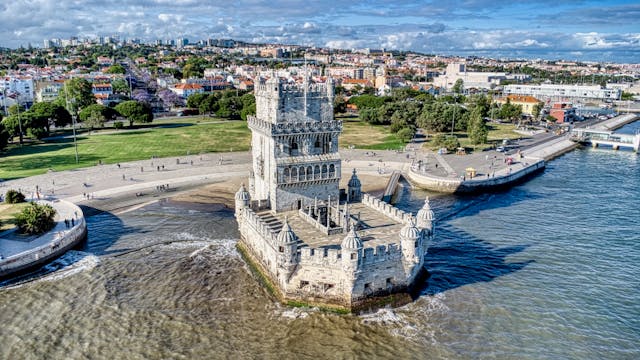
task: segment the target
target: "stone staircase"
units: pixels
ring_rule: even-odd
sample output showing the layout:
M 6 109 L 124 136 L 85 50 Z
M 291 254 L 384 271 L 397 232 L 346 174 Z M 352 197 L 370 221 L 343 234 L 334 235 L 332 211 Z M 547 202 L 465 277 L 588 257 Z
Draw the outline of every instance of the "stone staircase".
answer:
M 281 231 L 283 224 L 280 220 L 273 215 L 270 210 L 265 210 L 267 211 L 262 211 L 257 213 L 257 214 L 260 218 L 271 230 L 277 234 Z

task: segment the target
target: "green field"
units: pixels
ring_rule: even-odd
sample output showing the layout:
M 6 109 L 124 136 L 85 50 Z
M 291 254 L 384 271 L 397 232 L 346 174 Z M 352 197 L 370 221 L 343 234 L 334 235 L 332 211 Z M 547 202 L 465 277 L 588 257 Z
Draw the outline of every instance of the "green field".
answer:
M 340 144 L 343 148 L 352 146 L 358 149 L 393 150 L 404 148 L 405 144 L 394 134 L 390 133 L 388 126 L 372 125 L 355 119 L 351 120 L 343 119 L 343 133 L 340 139 Z
M 76 165 L 73 139 L 69 136 L 22 146 L 12 145 L 0 156 L 0 179 L 6 180 L 42 174 L 49 170 L 59 171 L 96 165 L 100 161 L 104 164 L 112 164 L 129 161 L 149 159 L 153 156 L 166 157 L 215 152 L 244 151 L 250 149 L 250 132 L 245 121 L 227 121 L 206 117 L 181 118 L 159 119 L 150 124 L 131 130 L 127 129 L 121 130 L 106 129 L 89 134 L 85 132 L 78 134 L 78 142 L 79 163 Z M 340 139 L 340 146 L 374 150 L 401 149 L 406 145 L 395 135 L 389 132 L 388 126 L 373 126 L 353 118 L 343 118 L 343 133 Z M 514 125 L 504 124 L 490 124 L 489 140 L 496 142 L 506 138 L 513 139 L 521 136 L 513 131 Z M 467 139 L 467 134 L 459 131 L 457 135 L 463 147 L 472 148 Z M 492 145 L 482 145 L 475 148 L 481 149 Z M 433 147 L 427 142 L 425 147 Z
M 135 130 L 111 131 L 89 135 L 81 134 L 78 138 L 79 165 L 75 163 L 74 141 L 70 138 L 63 138 L 30 145 L 10 147 L 0 159 L 0 179 L 12 179 L 41 174 L 50 169 L 57 171 L 92 166 L 101 161 L 105 164 L 147 159 L 153 156 L 164 157 L 213 152 L 242 151 L 249 149 L 250 133 L 245 122 L 235 121 L 202 124 L 180 123 L 163 125 Z

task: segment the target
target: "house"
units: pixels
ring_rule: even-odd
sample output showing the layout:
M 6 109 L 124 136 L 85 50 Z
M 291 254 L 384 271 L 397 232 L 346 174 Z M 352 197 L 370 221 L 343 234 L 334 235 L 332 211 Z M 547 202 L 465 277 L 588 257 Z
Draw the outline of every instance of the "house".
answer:
M 369 80 L 365 79 L 351 79 L 347 78 L 349 79 L 344 79 L 342 82 L 342 86 L 345 90 L 350 91 L 357 87 L 358 86 L 362 89 L 369 87 L 373 87 L 373 83 Z
M 113 93 L 112 89 L 112 85 L 109 83 L 96 83 L 92 84 L 92 92 L 97 99 L 99 99 L 99 96 L 103 96 L 106 95 L 106 98 L 107 97 Z
M 576 109 L 572 107 L 571 103 L 562 102 L 560 103 L 554 103 L 550 111 L 550 115 L 555 118 L 558 123 L 562 123 L 569 122 L 573 121 L 576 117 Z
M 533 116 L 534 108 L 537 104 L 542 104 L 541 101 L 532 96 L 522 95 L 508 95 L 507 97 L 499 98 L 494 101 L 501 105 L 505 104 L 508 100 L 511 104 L 516 105 L 520 105 L 522 109 L 522 114 Z
M 200 93 L 204 93 L 204 88 L 202 85 L 191 83 L 180 83 L 168 89 L 170 90 L 178 95 L 184 99 L 186 99 L 190 96 L 194 94 Z

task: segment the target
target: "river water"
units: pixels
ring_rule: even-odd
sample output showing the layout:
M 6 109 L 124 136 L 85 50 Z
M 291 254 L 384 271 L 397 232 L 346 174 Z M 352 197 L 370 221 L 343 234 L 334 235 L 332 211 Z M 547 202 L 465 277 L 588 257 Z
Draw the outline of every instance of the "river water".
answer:
M 640 359 L 640 190 L 640 163 L 638 154 L 581 148 L 551 162 L 545 172 L 527 182 L 503 192 L 472 197 L 432 195 L 432 204 L 439 220 L 436 237 L 425 262 L 430 274 L 417 301 L 398 309 L 383 309 L 371 314 L 346 316 L 280 306 L 256 283 L 234 248 L 238 234 L 232 212 L 219 206 L 206 206 L 165 201 L 119 215 L 105 213 L 88 218 L 89 236 L 85 249 L 71 252 L 48 266 L 48 273 L 30 282 L 6 284 L 0 290 L 0 358 L 13 359 L 149 359 L 245 358 L 268 359 L 310 358 L 583 359 Z M 398 207 L 417 212 L 426 192 L 404 190 Z M 628 133 L 640 128 L 638 122 L 623 129 Z

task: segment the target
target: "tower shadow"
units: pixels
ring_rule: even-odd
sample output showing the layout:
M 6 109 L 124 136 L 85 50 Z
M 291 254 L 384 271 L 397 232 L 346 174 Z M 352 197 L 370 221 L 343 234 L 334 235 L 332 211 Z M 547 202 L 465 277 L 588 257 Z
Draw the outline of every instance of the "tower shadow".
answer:
M 517 245 L 505 247 L 498 247 L 486 241 L 477 238 L 465 232 L 444 224 L 437 228 L 436 239 L 442 239 L 433 243 L 430 247 L 425 259 L 425 266 L 430 276 L 418 287 L 420 295 L 432 295 L 466 285 L 482 282 L 489 282 L 499 277 L 517 272 L 536 260 L 531 260 L 515 262 L 508 262 L 507 257 L 525 250 L 531 245 Z

